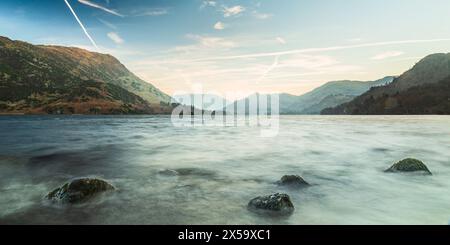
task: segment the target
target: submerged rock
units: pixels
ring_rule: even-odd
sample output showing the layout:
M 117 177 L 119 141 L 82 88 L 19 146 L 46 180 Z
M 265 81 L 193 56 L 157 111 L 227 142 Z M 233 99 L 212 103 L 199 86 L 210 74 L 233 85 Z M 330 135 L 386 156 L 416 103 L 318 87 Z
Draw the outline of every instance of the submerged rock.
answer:
M 286 175 L 282 177 L 280 181 L 277 182 L 277 184 L 282 186 L 297 187 L 306 187 L 310 185 L 308 182 L 307 182 L 301 177 L 297 175 Z
M 253 199 L 248 203 L 248 207 L 250 211 L 257 212 L 269 212 L 277 214 L 286 215 L 291 214 L 294 210 L 294 206 L 290 199 L 290 197 L 286 194 L 277 193 L 272 195 L 267 196 L 263 196 L 257 197 Z
M 163 170 L 159 171 L 160 176 L 161 175 L 168 176 L 177 176 L 178 174 L 178 172 L 174 170 L 168 169 Z
M 45 197 L 50 200 L 73 204 L 83 202 L 89 199 L 102 192 L 111 191 L 115 190 L 115 187 L 103 180 L 91 178 L 82 178 L 73 180 L 54 190 Z
M 160 175 L 167 176 L 194 176 L 198 177 L 211 178 L 216 176 L 215 172 L 210 170 L 197 168 L 181 168 L 177 169 L 165 169 L 158 172 Z
M 422 161 L 416 159 L 408 158 L 396 163 L 391 167 L 388 169 L 384 171 L 387 172 L 417 172 L 421 171 L 426 173 L 430 175 L 432 174 L 430 170 L 427 167 Z
M 207 169 L 193 168 L 181 168 L 174 170 L 181 176 L 190 176 L 188 175 L 203 177 L 212 177 L 216 175 L 217 174 L 213 171 Z

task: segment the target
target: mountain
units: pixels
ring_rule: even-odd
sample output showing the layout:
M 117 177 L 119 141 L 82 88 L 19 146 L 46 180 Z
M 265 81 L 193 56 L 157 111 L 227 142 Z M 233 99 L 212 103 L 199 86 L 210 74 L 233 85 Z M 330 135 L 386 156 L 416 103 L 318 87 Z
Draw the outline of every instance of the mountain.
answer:
M 45 113 L 94 114 L 99 113 L 103 114 L 130 113 L 166 113 L 170 111 L 170 98 L 152 85 L 143 81 L 133 74 L 115 58 L 109 55 L 92 52 L 77 48 L 67 47 L 34 45 L 19 41 L 13 41 L 4 37 L 0 37 L 0 113 Z
M 224 98 L 220 96 L 213 94 L 183 94 L 179 95 L 175 95 L 171 98 L 173 98 L 172 103 L 178 103 L 183 105 L 192 106 L 193 106 L 198 109 L 210 110 L 211 111 L 218 111 L 223 109 L 226 104 L 227 106 L 229 102 Z
M 348 102 L 367 91 L 373 87 L 382 86 L 391 83 L 394 79 L 394 77 L 386 77 L 379 80 L 366 82 L 356 81 L 337 81 L 329 82 L 320 87 L 317 88 L 312 91 L 300 96 L 293 95 L 284 93 L 279 95 L 280 114 L 319 114 L 323 109 L 336 106 Z M 238 101 L 233 104 L 240 103 L 248 103 L 249 97 Z M 229 110 L 230 106 L 227 107 Z
M 450 90 L 448 89 L 450 76 L 450 54 L 434 54 L 426 57 L 420 61 L 412 68 L 397 78 L 389 85 L 374 88 L 351 101 L 336 107 L 323 110 L 321 114 L 359 114 L 363 115 L 382 114 L 450 114 L 450 108 L 449 104 L 450 98 Z

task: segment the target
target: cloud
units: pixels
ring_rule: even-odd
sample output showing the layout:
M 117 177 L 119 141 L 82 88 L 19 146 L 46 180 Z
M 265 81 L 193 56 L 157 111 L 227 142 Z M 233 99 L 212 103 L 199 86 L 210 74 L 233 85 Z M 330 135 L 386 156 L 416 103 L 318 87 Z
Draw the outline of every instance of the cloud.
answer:
M 191 45 L 177 46 L 169 50 L 169 52 L 182 52 L 186 53 L 199 54 L 205 52 L 211 52 L 210 48 L 215 50 L 213 51 L 225 51 L 238 46 L 236 43 L 230 40 L 224 38 L 211 36 L 206 36 L 191 34 L 187 34 L 185 38 L 195 41 L 196 43 Z
M 183 46 L 147 57 L 141 57 L 130 65 L 137 73 L 152 81 L 156 81 L 157 85 L 167 89 L 180 88 L 184 86 L 180 81 L 186 80 L 204 83 L 207 89 L 212 88 L 222 91 L 249 90 L 258 91 L 263 86 L 271 86 L 275 89 L 281 86 L 286 86 L 283 92 L 288 92 L 299 94 L 310 90 L 325 81 L 345 79 L 352 79 L 361 80 L 373 75 L 371 68 L 355 63 L 349 63 L 333 55 L 333 51 L 353 51 L 357 49 L 367 49 L 367 47 L 382 47 L 386 46 L 390 49 L 397 50 L 398 46 L 402 47 L 419 43 L 429 44 L 435 42 L 450 42 L 450 38 L 446 39 L 406 40 L 351 44 L 301 49 L 286 49 L 280 52 L 276 51 L 267 51 L 243 53 L 248 37 L 242 39 L 238 37 L 228 38 L 191 34 L 186 37 L 196 42 L 189 46 Z M 264 44 L 280 48 L 280 44 L 276 45 L 276 36 L 264 40 Z M 307 80 L 318 82 L 306 88 L 302 83 Z M 295 86 L 287 85 L 295 82 Z M 226 47 L 237 47 L 232 49 Z
M 382 60 L 394 57 L 396 57 L 400 56 L 404 54 L 404 52 L 400 51 L 390 51 L 386 52 L 378 54 L 371 58 L 373 60 Z
M 214 1 L 210 1 L 204 0 L 206 1 L 203 1 L 200 7 L 202 9 L 206 7 L 214 7 L 218 4 Z
M 124 17 L 125 16 L 121 14 L 116 11 L 102 6 L 96 3 L 90 2 L 92 1 L 84 0 L 78 0 L 79 3 L 95 8 L 102 10 L 106 12 L 120 17 Z
M 276 56 L 274 59 L 274 60 L 271 66 L 268 67 L 267 70 L 262 73 L 261 77 L 256 80 L 257 84 L 258 83 L 266 78 L 269 73 L 277 68 L 279 64 L 279 56 Z
M 100 22 L 106 26 L 111 29 L 117 29 L 117 27 L 113 24 L 109 22 L 102 19 L 98 19 Z
M 286 40 L 280 37 L 277 37 L 276 40 L 277 42 L 284 45 L 285 43 L 286 45 Z
M 353 42 L 354 43 L 363 41 L 363 39 L 361 38 L 353 38 L 346 40 L 349 42 Z
M 292 55 L 279 63 L 280 68 L 281 67 L 288 68 L 302 68 L 311 70 L 314 69 L 333 66 L 339 64 L 339 62 L 334 58 L 330 56 L 322 55 L 310 55 L 298 54 L 296 55 Z
M 189 34 L 188 33 L 187 38 L 197 41 L 201 46 L 209 48 L 231 48 L 236 46 L 237 45 L 233 42 L 219 37 L 205 36 Z
M 168 14 L 169 12 L 167 9 L 157 8 L 153 9 L 147 9 L 143 10 L 135 11 L 134 12 L 132 15 L 136 17 L 149 16 L 160 16 Z
M 222 30 L 226 28 L 224 27 L 226 27 L 224 23 L 219 21 L 220 22 L 218 22 L 214 25 L 214 29 L 218 30 Z
M 124 41 L 120 36 L 118 33 L 114 32 L 109 32 L 107 35 L 112 41 L 119 45 L 124 43 Z
M 82 29 L 87 37 L 95 48 L 98 50 L 98 47 L 96 43 L 93 38 L 92 38 L 87 30 L 84 26 L 83 24 L 69 3 L 68 0 L 64 0 L 66 4 L 71 12 Z
M 271 57 L 283 55 L 298 54 L 320 52 L 335 51 L 352 49 L 372 47 L 390 46 L 394 45 L 409 44 L 428 43 L 441 42 L 450 42 L 450 38 L 444 38 L 440 39 L 434 39 L 412 40 L 390 41 L 382 42 L 368 43 L 352 45 L 326 47 L 320 48 L 298 49 L 290 50 L 275 52 L 253 53 L 240 55 L 224 56 L 220 56 L 209 58 L 194 60 L 189 61 L 191 62 L 207 61 L 222 60 L 245 59 L 254 58 Z
M 231 17 L 239 14 L 245 11 L 245 9 L 244 7 L 240 5 L 235 5 L 237 6 L 229 7 L 223 7 L 223 8 L 222 12 L 224 13 L 224 17 Z
M 274 14 L 264 13 L 260 13 L 256 11 L 253 11 L 252 15 L 256 18 L 258 19 L 265 20 L 263 19 L 268 19 L 274 16 L 272 15 Z

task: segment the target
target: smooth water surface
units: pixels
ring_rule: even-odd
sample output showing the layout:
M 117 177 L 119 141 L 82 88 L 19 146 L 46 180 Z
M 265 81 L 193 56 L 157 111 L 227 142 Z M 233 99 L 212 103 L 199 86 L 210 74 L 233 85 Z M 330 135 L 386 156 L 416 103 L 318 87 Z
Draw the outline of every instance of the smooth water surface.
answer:
M 450 116 L 341 116 L 281 116 L 278 137 L 260 138 L 260 128 L 247 126 L 231 127 L 173 127 L 169 117 L 159 116 L 90 117 L 86 116 L 2 116 L 0 122 L 0 224 L 448 224 L 450 217 Z M 109 181 L 118 188 L 117 192 L 99 197 L 81 205 L 67 206 L 50 203 L 43 198 L 48 192 L 74 177 L 100 177 Z M 249 200 L 257 196 L 270 194 L 282 191 L 290 195 L 296 209 L 290 217 L 267 217 L 249 212 L 246 207 Z M 425 162 L 434 174 L 430 176 L 418 174 L 389 174 L 382 172 L 395 162 L 408 157 L 417 158 Z M 299 190 L 283 188 L 273 184 L 285 174 L 297 174 L 303 176 L 313 186 Z M 166 169 L 178 170 L 186 174 L 178 176 L 167 176 L 159 172 Z

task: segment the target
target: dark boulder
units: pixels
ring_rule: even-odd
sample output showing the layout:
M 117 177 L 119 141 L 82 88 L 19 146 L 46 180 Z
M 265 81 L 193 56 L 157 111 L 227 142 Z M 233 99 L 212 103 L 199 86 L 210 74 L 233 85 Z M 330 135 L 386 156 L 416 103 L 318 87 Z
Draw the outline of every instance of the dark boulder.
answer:
M 83 202 L 93 197 L 98 194 L 109 191 L 116 190 L 113 186 L 104 180 L 92 178 L 78 178 L 80 179 L 75 179 L 54 190 L 45 197 L 50 200 L 55 201 L 72 204 L 79 203 Z
M 391 167 L 388 169 L 384 171 L 386 172 L 424 172 L 427 174 L 431 175 L 432 173 L 422 161 L 415 159 L 410 158 L 402 160 L 396 163 Z
M 277 184 L 281 186 L 296 187 L 306 187 L 310 185 L 308 182 L 307 182 L 301 177 L 297 175 L 286 175 L 282 177 L 280 181 L 277 182 Z
M 267 196 L 263 196 L 257 197 L 251 200 L 248 204 L 248 210 L 259 213 L 263 212 L 268 213 L 284 215 L 292 214 L 294 210 L 294 206 L 290 199 L 290 197 L 286 194 L 277 193 L 272 195 Z

